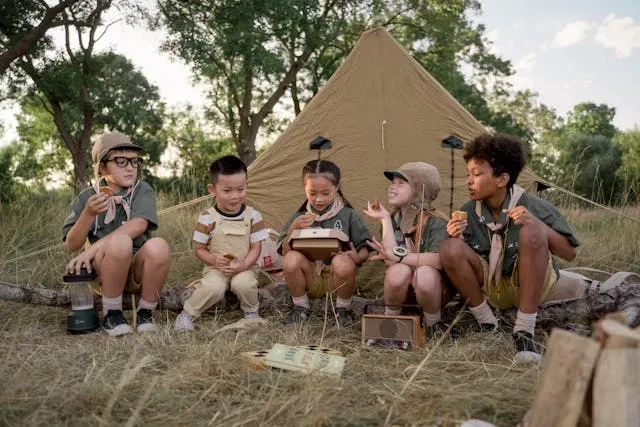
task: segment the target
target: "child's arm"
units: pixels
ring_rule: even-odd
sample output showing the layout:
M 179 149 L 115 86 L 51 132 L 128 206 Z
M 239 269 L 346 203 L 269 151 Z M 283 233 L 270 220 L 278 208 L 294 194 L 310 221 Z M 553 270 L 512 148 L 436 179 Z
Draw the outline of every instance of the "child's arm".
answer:
M 382 245 L 389 247 L 394 247 L 396 244 L 393 225 L 390 213 L 388 212 L 382 204 L 378 202 L 376 210 L 374 208 L 371 202 L 367 202 L 367 209 L 362 212 L 374 219 L 378 219 L 381 221 L 382 229 Z
M 405 264 L 413 267 L 422 266 L 430 266 L 437 269 L 441 269 L 442 267 L 438 253 L 429 252 L 415 253 L 409 253 L 403 257 L 399 257 L 393 253 L 393 248 L 395 244 L 390 247 L 382 244 L 374 239 L 368 242 L 369 246 L 374 250 L 378 252 L 378 254 L 371 257 L 371 260 L 379 260 L 387 262 Z
M 282 254 L 283 256 L 292 249 L 289 244 L 289 239 L 294 230 L 299 229 L 307 228 L 314 224 L 315 218 L 311 215 L 304 214 L 299 216 L 294 219 L 289 227 L 286 235 L 284 238 L 282 245 Z
M 516 225 L 522 226 L 530 224 L 535 221 L 542 226 L 546 234 L 550 252 L 554 255 L 558 256 L 568 261 L 571 261 L 575 259 L 577 253 L 576 249 L 571 243 L 567 237 L 557 232 L 544 222 L 530 213 L 524 206 L 518 206 L 507 212 Z
M 79 249 L 83 246 L 87 239 L 88 234 L 96 217 L 107 210 L 108 196 L 103 193 L 99 193 L 91 196 L 87 201 L 81 213 L 73 226 L 68 231 L 65 238 L 65 245 L 69 253 Z

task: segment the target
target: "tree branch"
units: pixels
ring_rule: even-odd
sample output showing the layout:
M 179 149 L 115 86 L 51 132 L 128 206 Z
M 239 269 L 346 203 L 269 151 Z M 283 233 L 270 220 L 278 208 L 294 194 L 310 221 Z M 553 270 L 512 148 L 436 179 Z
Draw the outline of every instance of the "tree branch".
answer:
M 44 17 L 37 26 L 27 33 L 27 35 L 16 45 L 0 55 L 0 74 L 4 73 L 14 60 L 27 54 L 33 47 L 45 34 L 48 29 L 52 27 L 56 16 L 61 12 L 79 1 L 80 0 L 63 0 L 55 6 L 49 8 L 45 1 L 41 0 L 47 8 Z

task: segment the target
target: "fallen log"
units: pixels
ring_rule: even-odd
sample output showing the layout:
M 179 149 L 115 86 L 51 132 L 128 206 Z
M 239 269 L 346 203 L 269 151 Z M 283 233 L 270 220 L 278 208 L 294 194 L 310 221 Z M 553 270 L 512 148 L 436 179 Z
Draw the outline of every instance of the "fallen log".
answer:
M 538 325 L 545 330 L 550 330 L 554 327 L 565 327 L 571 324 L 581 325 L 588 328 L 581 332 L 588 333 L 593 322 L 610 312 L 623 312 L 631 326 L 640 325 L 640 283 L 624 283 L 619 286 L 596 293 L 591 292 L 581 299 L 554 304 L 547 304 L 538 312 Z M 70 307 L 70 298 L 68 292 L 0 282 L 0 300 L 51 306 Z M 262 309 L 287 310 L 292 303 L 284 282 L 275 282 L 259 288 L 259 302 Z M 168 287 L 161 292 L 158 308 L 173 311 L 181 311 L 185 300 L 191 295 L 192 288 Z M 367 304 L 380 302 L 376 300 L 354 296 L 351 306 L 359 316 Z M 499 313 L 506 324 L 514 323 L 517 312 L 517 308 Z M 325 298 L 311 299 L 312 311 L 322 313 L 325 309 Z M 237 301 L 234 295 L 230 293 L 221 303 L 221 308 L 237 308 Z M 126 294 L 123 299 L 124 310 L 129 310 L 132 306 L 131 294 Z M 450 305 L 444 314 L 450 317 L 457 307 Z M 100 297 L 96 295 L 96 307 L 101 308 Z

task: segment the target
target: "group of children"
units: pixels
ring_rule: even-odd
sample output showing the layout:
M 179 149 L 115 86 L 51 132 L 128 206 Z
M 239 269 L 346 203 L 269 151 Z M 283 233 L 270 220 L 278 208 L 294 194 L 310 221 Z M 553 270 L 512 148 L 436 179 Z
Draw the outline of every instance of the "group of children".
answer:
M 442 307 L 458 293 L 466 300 L 482 331 L 495 331 L 499 324 L 491 308 L 519 308 L 513 332 L 517 360 L 540 359 L 540 349 L 533 339 L 538 307 L 543 302 L 577 292 L 557 285 L 559 274 L 552 255 L 572 261 L 579 243 L 565 219 L 553 205 L 526 192 L 515 183 L 526 162 L 521 141 L 514 137 L 500 134 L 479 136 L 465 147 L 469 200 L 461 209 L 465 214 L 450 219 L 432 206 L 441 188 L 439 173 L 436 167 L 423 162 L 410 162 L 383 174 L 389 179 L 388 208 L 377 201 L 369 202 L 363 213 L 381 222 L 381 240 L 373 239 L 360 215 L 342 195 L 340 167 L 328 160 L 312 160 L 302 167 L 302 180 L 306 199 L 289 218 L 278 241 L 278 251 L 283 257 L 283 274 L 294 308 L 281 322 L 287 324 L 306 322 L 310 316 L 309 297 L 336 294 L 336 316 L 341 327 L 357 321 L 351 306 L 358 267 L 367 260 L 382 260 L 387 266 L 384 281 L 385 313 L 400 314 L 401 304 L 410 303 L 421 305 L 428 334 L 457 333 L 441 320 Z M 78 194 L 62 229 L 68 251 L 78 251 L 88 239 L 88 247 L 67 265 L 68 272 L 96 268 L 103 292 L 103 327 L 110 336 L 133 332 L 122 312 L 122 294 L 126 287 L 141 287 L 141 297 L 135 316 L 138 333 L 155 330 L 152 313 L 169 270 L 169 247 L 164 240 L 149 235 L 158 225 L 153 189 L 138 177 L 141 148 L 120 132 L 101 134 L 91 150 L 96 174 L 94 185 Z M 224 156 L 211 163 L 208 190 L 215 198 L 215 205 L 199 215 L 193 236 L 194 255 L 205 264 L 201 280 L 175 321 L 176 330 L 194 330 L 194 320 L 223 297 L 229 287 L 238 297 L 246 321 L 260 320 L 256 263 L 269 232 L 259 212 L 246 204 L 247 168 L 236 156 Z M 312 227 L 341 229 L 349 238 L 349 247 L 334 255 L 329 264 L 311 260 L 291 247 L 288 240 L 294 230 Z

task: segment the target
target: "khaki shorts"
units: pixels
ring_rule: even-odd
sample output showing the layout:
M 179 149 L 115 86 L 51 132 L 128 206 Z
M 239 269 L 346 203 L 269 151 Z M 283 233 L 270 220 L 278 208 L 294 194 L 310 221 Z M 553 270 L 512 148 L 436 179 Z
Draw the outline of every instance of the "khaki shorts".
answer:
M 129 268 L 127 280 L 123 292 L 128 293 L 135 293 L 139 292 L 141 288 L 141 284 L 136 282 L 134 272 L 134 268 L 135 254 L 134 257 Z M 90 286 L 97 295 L 102 295 L 101 280 L 99 276 L 95 281 L 91 282 Z
M 520 289 L 517 259 L 511 276 L 502 276 L 500 282 L 496 285 L 487 285 L 489 282 L 489 266 L 487 261 L 479 255 L 477 255 L 482 263 L 485 284 L 482 289 L 483 293 L 491 306 L 500 309 L 518 308 L 520 301 Z M 548 301 L 552 290 L 557 280 L 557 273 L 553 267 L 553 263 L 550 254 L 547 266 L 542 292 L 540 304 Z
M 330 267 L 328 266 L 323 269 L 318 276 L 316 263 L 312 263 L 313 269 L 314 279 L 312 283 L 311 287 L 307 292 L 308 296 L 312 298 L 316 298 L 320 297 L 325 296 L 329 289 L 332 280 L 331 275 Z

